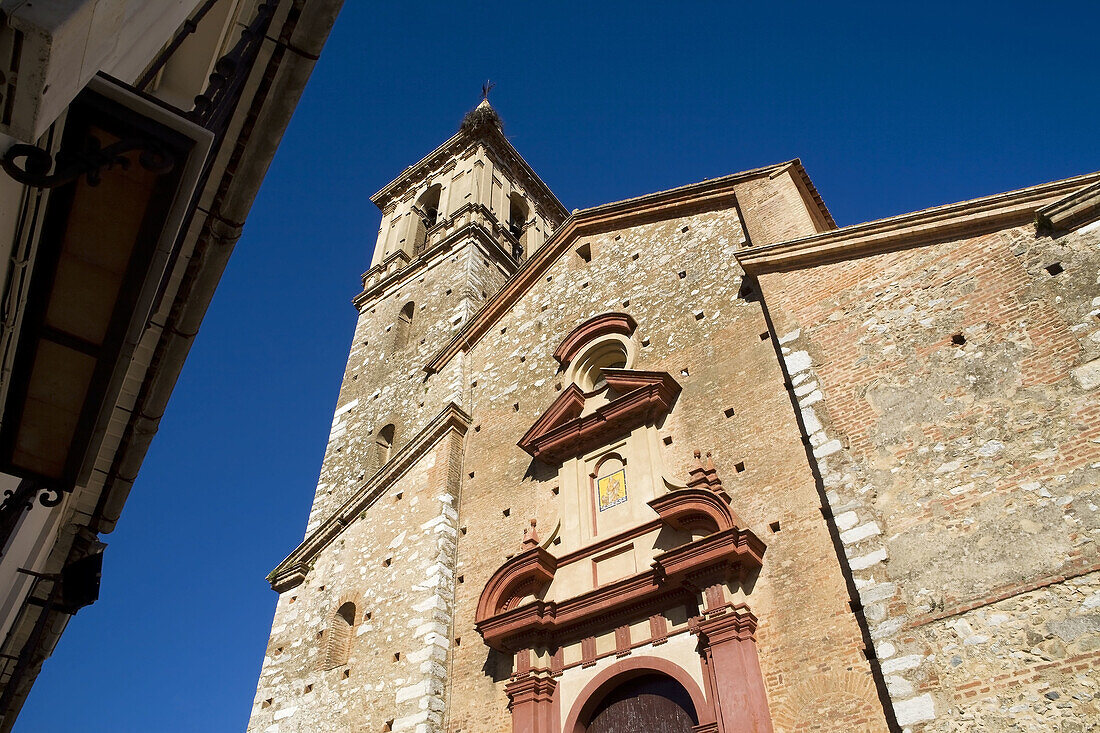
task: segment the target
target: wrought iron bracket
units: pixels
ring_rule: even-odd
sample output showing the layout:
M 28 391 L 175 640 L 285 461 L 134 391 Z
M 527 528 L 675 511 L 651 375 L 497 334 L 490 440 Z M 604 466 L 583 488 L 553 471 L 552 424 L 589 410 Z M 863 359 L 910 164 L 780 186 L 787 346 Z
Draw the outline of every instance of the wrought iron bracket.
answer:
M 34 506 L 36 497 L 39 504 L 48 508 L 56 507 L 61 503 L 65 492 L 60 489 L 29 480 L 23 480 L 16 489 L 3 491 L 3 499 L 0 503 L 0 548 L 5 547 L 24 512 L 32 510 Z
M 241 36 L 233 48 L 215 62 L 213 73 L 209 74 L 207 87 L 194 99 L 194 108 L 187 114 L 188 118 L 215 132 L 221 133 L 228 124 L 268 29 L 275 12 L 278 0 L 266 0 L 257 7 L 255 17 L 241 32 Z
M 16 511 L 20 508 L 28 511 L 33 508 L 34 500 L 37 494 L 38 503 L 46 507 L 54 507 L 60 504 L 64 493 L 61 489 L 24 480 L 16 490 L 4 490 L 3 495 L 3 500 L 0 504 L 0 512 Z
M 139 164 L 145 169 L 157 175 L 167 174 L 175 167 L 174 157 L 161 145 L 155 141 L 144 138 L 127 138 L 104 147 L 96 136 L 89 136 L 82 151 L 76 152 L 61 150 L 54 159 L 49 152 L 30 144 L 16 144 L 11 146 L 0 159 L 0 165 L 9 176 L 20 183 L 36 188 L 53 188 L 72 182 L 84 175 L 90 186 L 97 186 L 101 181 L 103 169 L 110 170 L 117 166 L 124 170 L 130 169 L 131 161 L 126 154 L 137 151 Z

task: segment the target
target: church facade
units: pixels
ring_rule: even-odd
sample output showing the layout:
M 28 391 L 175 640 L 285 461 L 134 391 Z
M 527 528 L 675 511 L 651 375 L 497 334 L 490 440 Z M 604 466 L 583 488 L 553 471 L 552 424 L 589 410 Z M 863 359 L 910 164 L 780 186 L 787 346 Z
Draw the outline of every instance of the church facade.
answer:
M 268 577 L 279 597 L 248 730 L 267 733 L 354 731 L 582 733 L 633 730 L 718 732 L 823 731 L 1086 730 L 1100 718 L 1095 672 L 1100 659 L 1100 400 L 1100 173 L 839 229 L 798 160 L 570 213 L 503 136 L 497 114 L 484 102 L 455 135 L 373 197 L 383 217 L 372 262 L 354 303 L 359 315 L 304 540 Z

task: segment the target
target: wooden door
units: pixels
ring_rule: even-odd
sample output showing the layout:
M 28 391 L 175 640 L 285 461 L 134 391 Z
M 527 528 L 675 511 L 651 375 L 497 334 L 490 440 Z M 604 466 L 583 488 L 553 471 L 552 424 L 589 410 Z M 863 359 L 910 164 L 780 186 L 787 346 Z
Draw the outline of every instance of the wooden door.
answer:
M 586 728 L 587 733 L 690 733 L 697 722 L 694 709 L 686 690 L 673 679 L 656 674 L 632 679 L 613 689 L 597 707 Z

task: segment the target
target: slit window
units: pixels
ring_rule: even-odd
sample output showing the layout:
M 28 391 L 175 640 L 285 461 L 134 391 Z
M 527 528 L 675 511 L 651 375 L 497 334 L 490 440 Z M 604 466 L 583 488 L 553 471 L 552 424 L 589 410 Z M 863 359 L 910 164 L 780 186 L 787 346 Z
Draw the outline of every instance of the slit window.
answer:
M 402 307 L 395 324 L 394 331 L 394 352 L 398 351 L 406 347 L 410 340 L 415 312 L 415 303 L 410 301 Z

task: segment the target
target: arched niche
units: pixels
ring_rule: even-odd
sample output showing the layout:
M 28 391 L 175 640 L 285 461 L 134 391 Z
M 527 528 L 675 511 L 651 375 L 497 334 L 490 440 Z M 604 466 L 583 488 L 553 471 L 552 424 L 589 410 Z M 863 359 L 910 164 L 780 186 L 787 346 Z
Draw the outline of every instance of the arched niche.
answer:
M 553 354 L 554 358 L 564 367 L 569 366 L 584 349 L 592 342 L 599 338 L 612 334 L 616 334 L 627 339 L 632 336 L 637 326 L 636 322 L 629 314 L 613 312 L 598 315 L 586 321 L 575 328 L 563 339 Z
M 514 557 L 499 568 L 488 581 L 479 599 L 475 619 L 479 623 L 515 607 L 519 601 L 529 595 L 536 594 L 547 586 L 553 579 L 557 566 L 557 561 L 544 547 L 535 547 Z
M 417 218 L 413 235 L 413 256 L 418 255 L 427 248 L 427 233 L 438 224 L 440 216 L 439 207 L 442 188 L 440 184 L 433 184 L 419 197 L 413 207 L 413 213 Z

